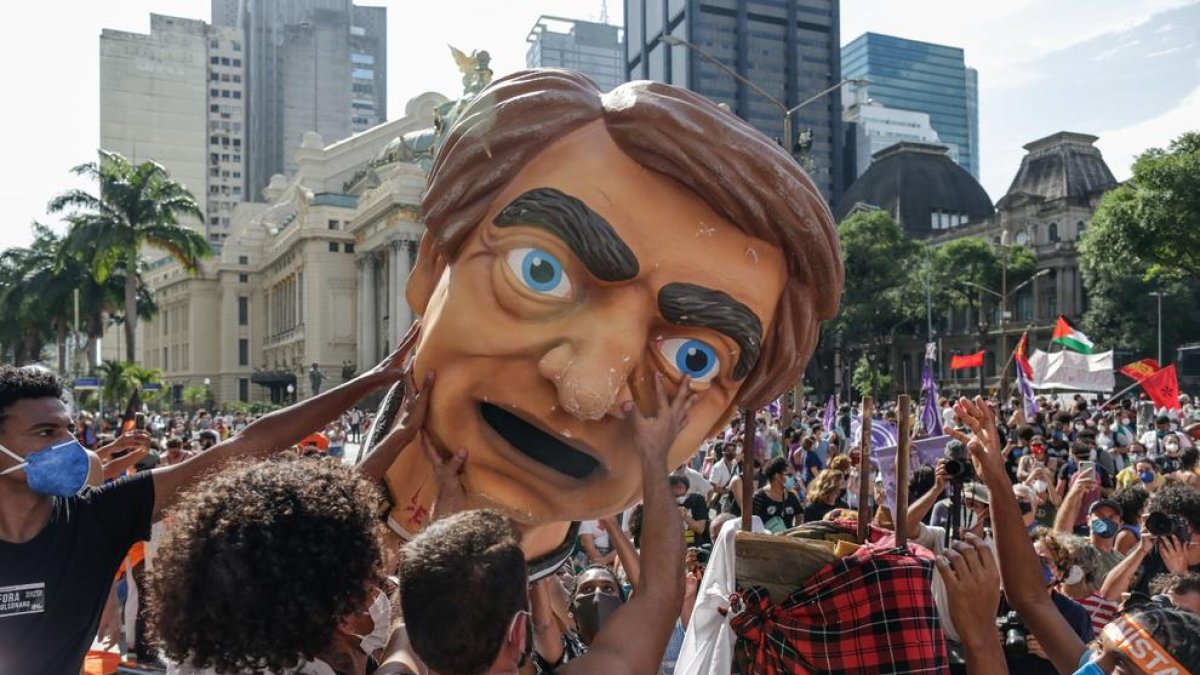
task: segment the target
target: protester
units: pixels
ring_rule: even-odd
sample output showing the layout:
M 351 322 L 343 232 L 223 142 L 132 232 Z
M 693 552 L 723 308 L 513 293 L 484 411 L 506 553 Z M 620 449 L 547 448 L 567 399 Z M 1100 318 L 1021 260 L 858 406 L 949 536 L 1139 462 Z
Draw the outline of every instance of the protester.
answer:
M 160 548 L 151 580 L 149 604 L 152 633 L 173 665 L 168 671 L 181 675 L 227 673 L 286 673 L 360 675 L 368 672 L 368 663 L 391 635 L 392 604 L 384 590 L 381 526 L 374 510 L 379 497 L 376 487 L 346 466 L 313 459 L 262 461 L 216 474 L 186 493 L 172 511 L 172 523 Z
M 1164 596 L 1174 606 L 1196 614 L 1200 614 L 1200 574 L 1196 573 L 1178 574 L 1160 575 L 1151 582 L 1151 591 L 1155 597 Z
M 836 469 L 824 469 L 808 486 L 806 491 L 807 503 L 803 512 L 804 522 L 811 522 L 821 520 L 834 508 L 847 508 L 846 503 L 842 496 L 846 488 L 846 476 L 843 472 Z
M 1043 567 L 1023 525 L 1016 499 L 999 489 L 1008 484 L 999 434 L 992 414 L 979 398 L 972 402 L 961 398 L 955 409 L 971 430 L 970 436 L 954 432 L 968 446 L 982 478 L 996 496 L 990 505 L 996 542 L 996 553 L 1007 598 L 1059 673 L 1105 673 L 1132 672 L 1130 666 L 1144 666 L 1152 658 L 1179 662 L 1179 672 L 1200 670 L 1200 644 L 1193 636 L 1200 631 L 1200 617 L 1179 610 L 1154 608 L 1136 611 L 1105 627 L 1096 651 L 1092 650 L 1061 614 L 1049 595 L 1043 589 Z
M 709 517 L 707 503 L 703 497 L 697 494 L 690 492 L 687 478 L 676 475 L 669 475 L 668 482 L 671 490 L 679 509 L 684 525 L 684 541 L 687 546 L 699 546 L 710 544 L 708 529 Z
M 516 673 L 528 660 L 533 641 L 525 562 L 518 532 L 507 518 L 493 511 L 466 511 L 435 521 L 406 546 L 400 569 L 400 591 L 404 619 L 415 655 L 439 675 L 473 675 L 477 673 Z M 622 411 L 633 431 L 632 444 L 641 459 L 644 513 L 641 576 L 636 594 L 601 627 L 587 654 L 554 670 L 561 674 L 596 673 L 652 673 L 658 668 L 683 599 L 682 540 L 678 535 L 683 526 L 671 490 L 661 477 L 667 474 L 667 452 L 685 424 L 686 410 L 693 398 L 685 378 L 670 403 L 658 382 L 658 405 L 653 417 L 645 418 L 630 402 Z
M 286 449 L 310 431 L 334 418 L 363 396 L 402 377 L 399 352 L 356 379 L 289 408 L 262 417 L 241 434 L 181 463 L 153 469 L 85 491 L 89 462 L 85 449 L 73 438 L 72 419 L 63 400 L 63 381 L 45 369 L 0 367 L 0 443 L 5 449 L 0 467 L 0 586 L 22 589 L 16 605 L 24 610 L 0 616 L 0 673 L 77 673 L 95 635 L 118 566 L 134 543 L 149 538 L 151 524 L 173 505 L 179 492 L 232 459 L 261 457 Z
M 804 508 L 800 500 L 787 484 L 794 477 L 788 462 L 784 457 L 777 457 L 768 462 L 764 472 L 768 484 L 754 493 L 752 513 L 762 519 L 766 528 L 773 533 L 778 533 L 791 528 Z

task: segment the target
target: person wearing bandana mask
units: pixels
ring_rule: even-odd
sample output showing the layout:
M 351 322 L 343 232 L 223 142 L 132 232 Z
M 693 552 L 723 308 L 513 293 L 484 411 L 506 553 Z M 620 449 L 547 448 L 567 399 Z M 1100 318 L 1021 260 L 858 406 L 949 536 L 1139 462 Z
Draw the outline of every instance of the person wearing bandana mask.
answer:
M 43 368 L 0 366 L 0 479 L 0 598 L 0 673 L 78 673 L 94 638 L 119 565 L 135 542 L 149 540 L 151 524 L 172 506 L 180 493 L 230 460 L 263 456 L 283 450 L 307 434 L 308 425 L 325 424 L 366 394 L 404 377 L 402 351 L 349 382 L 283 410 L 262 417 L 240 435 L 180 464 L 160 467 L 85 490 L 91 460 L 73 437 L 73 418 L 63 399 L 64 383 L 53 373 Z
M 579 636 L 585 645 L 590 645 L 613 613 L 625 603 L 624 591 L 614 573 L 605 566 L 587 568 L 576 577 L 576 587 L 571 604 L 571 611 L 579 632 Z

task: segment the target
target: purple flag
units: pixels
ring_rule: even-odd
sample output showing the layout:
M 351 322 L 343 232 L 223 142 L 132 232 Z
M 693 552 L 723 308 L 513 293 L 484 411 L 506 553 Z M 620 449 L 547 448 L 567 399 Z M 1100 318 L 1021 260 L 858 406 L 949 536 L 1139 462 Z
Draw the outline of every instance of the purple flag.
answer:
M 872 459 L 879 469 L 885 492 L 885 504 L 893 514 L 893 518 L 899 522 L 900 515 L 895 514 L 896 492 L 896 481 L 895 468 L 897 445 L 875 448 L 872 452 Z M 948 436 L 938 436 L 914 440 L 912 444 L 912 456 L 909 467 L 910 477 L 917 467 L 926 465 L 933 466 L 943 456 L 945 445 L 952 439 Z
M 939 436 L 943 433 L 941 416 L 938 406 L 938 393 L 932 367 L 933 362 L 925 359 L 921 379 L 922 391 L 925 399 L 921 414 L 922 427 L 928 436 Z
M 831 395 L 828 400 L 824 412 L 822 420 L 822 426 L 825 431 L 830 431 L 833 429 L 835 420 L 835 401 L 833 396 Z
M 1017 386 L 1022 398 L 1025 417 L 1027 422 L 1032 423 L 1033 418 L 1040 410 L 1036 400 L 1032 386 L 1025 374 L 1023 369 L 1019 365 L 1015 368 L 1017 379 Z

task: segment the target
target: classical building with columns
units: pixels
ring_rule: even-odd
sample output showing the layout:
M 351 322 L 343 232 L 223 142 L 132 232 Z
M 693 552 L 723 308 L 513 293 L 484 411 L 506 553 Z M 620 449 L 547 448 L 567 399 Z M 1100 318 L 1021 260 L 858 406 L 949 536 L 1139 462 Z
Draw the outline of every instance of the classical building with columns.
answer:
M 409 101 L 404 116 L 328 146 L 316 133 L 306 133 L 296 154 L 298 169 L 293 177 L 274 176 L 263 192 L 263 201 L 239 204 L 219 258 L 206 261 L 199 275 L 189 276 L 172 262 L 161 263 L 146 275 L 162 311 L 140 325 L 142 363 L 161 369 L 176 399 L 185 386 L 207 386 L 216 401 L 284 400 L 311 396 L 315 379 L 323 390 L 376 363 L 395 346 L 414 318 L 403 293 L 423 228 L 419 204 L 426 178 L 406 138 L 425 135 L 432 125 L 435 110 L 448 100 L 439 94 L 427 93 Z M 309 377 L 314 362 L 324 378 Z

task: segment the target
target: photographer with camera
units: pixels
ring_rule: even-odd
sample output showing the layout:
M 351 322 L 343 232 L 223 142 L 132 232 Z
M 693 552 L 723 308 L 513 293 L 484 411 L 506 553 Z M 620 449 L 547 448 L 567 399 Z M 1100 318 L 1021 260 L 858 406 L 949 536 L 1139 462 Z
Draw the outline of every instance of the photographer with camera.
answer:
M 938 461 L 935 469 L 933 486 L 924 494 L 913 502 L 906 514 L 905 525 L 910 540 L 929 549 L 936 555 L 941 555 L 951 548 L 951 531 L 954 541 L 961 541 L 969 532 L 989 548 L 992 544 L 986 534 L 989 494 L 986 487 L 978 483 L 966 482 L 965 478 L 972 474 L 969 459 L 965 467 L 960 459 L 966 448 L 960 443 L 952 442 L 947 445 L 946 456 Z M 951 604 L 941 572 L 934 574 L 932 590 L 942 626 L 947 638 L 955 643 L 961 641 L 950 611 Z M 962 514 L 952 513 L 958 509 L 953 506 L 949 526 L 927 525 L 922 521 L 938 500 L 948 484 L 953 484 L 958 495 L 951 500 L 962 507 Z
M 1100 592 L 1109 600 L 1119 600 L 1124 592 L 1130 591 L 1138 599 L 1148 598 L 1150 581 L 1162 573 L 1183 574 L 1200 571 L 1200 492 L 1183 485 L 1169 485 L 1152 495 L 1147 506 L 1148 514 L 1142 519 L 1141 542 L 1108 574 Z
M 1131 612 L 1106 626 L 1093 652 L 1062 616 L 1044 589 L 1044 569 L 1024 527 L 1016 500 L 1002 492 L 1008 479 L 993 416 L 980 399 L 973 402 L 963 398 L 955 409 L 971 429 L 971 437 L 953 430 L 950 434 L 968 445 L 983 481 L 994 491 L 990 510 L 993 518 L 997 557 L 1008 600 L 1059 672 L 1080 675 L 1103 675 L 1132 672 L 1168 672 L 1185 673 L 1200 670 L 1200 642 L 1193 637 L 1200 632 L 1200 618 L 1181 610 L 1154 607 Z

